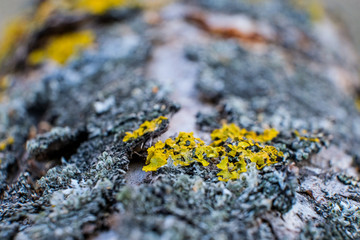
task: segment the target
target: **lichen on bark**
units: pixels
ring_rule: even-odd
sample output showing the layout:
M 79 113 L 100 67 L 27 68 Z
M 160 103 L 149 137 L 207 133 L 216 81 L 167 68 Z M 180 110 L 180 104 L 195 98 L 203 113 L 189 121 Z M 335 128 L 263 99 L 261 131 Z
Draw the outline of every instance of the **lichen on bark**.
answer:
M 24 45 L 5 59 L 1 74 L 6 75 L 7 82 L 0 108 L 0 140 L 7 142 L 0 152 L 0 239 L 7 239 L 214 239 L 325 239 L 332 238 L 359 239 L 360 209 L 359 182 L 360 117 L 354 103 L 356 90 L 359 86 L 355 59 L 351 53 L 351 46 L 326 16 L 314 23 L 308 13 L 284 0 L 255 1 L 213 0 L 178 0 L 157 9 L 133 6 L 110 8 L 93 14 L 66 8 L 54 9 L 22 39 Z M 94 34 L 92 47 L 81 51 L 62 66 L 45 61 L 35 67 L 25 65 L 29 54 L 54 37 L 86 28 Z M 233 172 L 232 160 L 240 159 L 239 151 L 257 152 L 267 147 L 267 153 L 281 152 L 281 159 L 272 159 L 271 164 L 259 164 L 248 160 L 233 179 L 224 182 L 219 180 L 217 164 Z M 177 165 L 170 161 L 149 172 L 142 171 L 149 153 L 160 141 L 157 150 L 163 155 L 166 142 L 175 150 L 180 145 L 187 147 L 188 163 Z M 216 147 L 222 145 L 234 159 L 210 164 L 209 156 L 217 156 L 205 146 Z M 326 42 L 318 29 L 323 29 L 340 44 L 337 48 Z M 219 130 L 223 126 L 232 126 L 236 136 L 230 137 Z M 176 143 L 179 131 L 188 141 Z M 245 146 L 244 139 L 253 141 L 254 146 Z M 230 141 L 237 138 L 237 145 Z M 39 4 L 36 11 L 45 6 Z

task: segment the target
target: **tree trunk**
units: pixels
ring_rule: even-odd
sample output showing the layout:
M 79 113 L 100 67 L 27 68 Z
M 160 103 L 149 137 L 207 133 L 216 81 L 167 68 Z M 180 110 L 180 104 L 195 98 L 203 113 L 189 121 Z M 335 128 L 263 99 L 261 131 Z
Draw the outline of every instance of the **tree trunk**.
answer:
M 6 51 L 2 62 L 0 135 L 1 181 L 0 239 L 307 239 L 360 239 L 360 184 L 359 180 L 360 128 L 359 104 L 357 98 L 359 87 L 357 59 L 354 49 L 337 25 L 316 5 L 302 5 L 294 1 L 277 0 L 261 1 L 208 0 L 158 1 L 131 1 L 122 5 L 103 1 L 104 6 L 90 1 L 75 1 L 70 8 L 47 1 L 39 1 L 20 36 L 12 39 L 16 45 Z M 163 165 L 151 158 L 151 149 L 160 149 L 155 143 L 171 140 L 155 156 L 165 156 Z M 220 131 L 226 126 L 240 129 L 242 135 L 230 136 Z M 174 155 L 165 155 L 170 149 L 185 149 L 179 163 Z M 190 136 L 183 146 L 177 137 L 180 132 L 193 133 L 197 140 Z M 217 131 L 225 136 L 221 146 L 215 144 Z M 143 171 L 143 166 L 156 164 L 156 171 Z M 217 153 L 197 153 L 203 149 L 211 149 Z M 245 171 L 236 172 L 242 159 Z M 265 153 L 264 164 L 255 157 Z M 229 163 L 224 170 L 221 165 L 228 157 Z M 231 175 L 228 179 L 220 173 L 220 169 Z M 239 149 L 231 154 L 232 147 Z M 239 148 L 245 142 L 247 147 Z

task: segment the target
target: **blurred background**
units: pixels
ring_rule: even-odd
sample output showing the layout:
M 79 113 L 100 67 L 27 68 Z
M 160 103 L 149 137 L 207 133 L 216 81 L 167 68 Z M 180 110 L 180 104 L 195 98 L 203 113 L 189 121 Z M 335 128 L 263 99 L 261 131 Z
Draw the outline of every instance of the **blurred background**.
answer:
M 360 55 L 360 27 L 358 23 L 360 22 L 360 16 L 359 12 L 360 8 L 360 0 L 300 0 L 295 1 L 302 2 L 319 2 L 323 4 L 328 12 L 331 14 L 332 18 L 340 24 L 342 24 L 346 26 L 344 33 L 349 35 L 349 36 L 354 43 Z M 13 18 L 19 15 L 30 4 L 31 0 L 0 0 L 0 37 L 2 36 L 3 30 L 7 23 Z
M 334 19 L 341 23 L 346 25 L 346 29 L 349 31 L 348 33 L 353 41 L 359 53 L 360 53 L 360 27 L 358 23 L 360 22 L 360 16 L 359 12 L 360 8 L 360 0 L 322 0 L 327 9 L 331 14 Z
M 19 15 L 25 9 L 27 5 L 30 1 L 28 0 L 0 0 L 0 36 L 2 36 L 3 30 L 7 23 L 13 18 Z

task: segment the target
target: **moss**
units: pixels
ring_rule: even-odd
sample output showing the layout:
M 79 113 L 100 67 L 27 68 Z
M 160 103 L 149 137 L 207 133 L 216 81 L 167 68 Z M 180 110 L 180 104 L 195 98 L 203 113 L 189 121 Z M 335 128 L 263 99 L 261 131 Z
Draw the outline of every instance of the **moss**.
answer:
M 95 40 L 95 36 L 93 32 L 85 30 L 77 32 L 64 34 L 56 37 L 53 37 L 45 47 L 41 49 L 35 50 L 31 52 L 28 58 L 28 62 L 33 65 L 39 64 L 48 59 L 50 59 L 60 64 L 65 64 L 69 59 L 78 57 L 79 54 L 88 47 L 92 46 Z

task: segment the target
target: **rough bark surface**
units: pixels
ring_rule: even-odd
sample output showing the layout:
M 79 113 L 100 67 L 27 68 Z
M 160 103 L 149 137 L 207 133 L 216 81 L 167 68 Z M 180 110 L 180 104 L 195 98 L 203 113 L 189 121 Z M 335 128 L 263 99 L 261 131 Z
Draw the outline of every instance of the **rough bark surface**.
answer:
M 360 117 L 355 101 L 359 86 L 357 58 L 350 44 L 337 27 L 326 15 L 316 21 L 311 20 L 310 12 L 284 0 L 254 1 L 226 0 L 184 0 L 165 3 L 162 7 L 120 7 L 101 14 L 83 14 L 59 11 L 28 36 L 3 62 L 2 70 L 11 84 L 2 93 L 0 128 L 1 139 L 13 138 L 0 153 L 0 239 L 27 239 L 360 239 L 360 184 L 359 180 L 360 154 Z M 225 122 L 234 123 L 243 128 L 259 132 L 270 127 L 276 128 L 280 133 L 271 143 L 285 154 L 278 163 L 258 169 L 251 163 L 238 180 L 223 182 L 218 180 L 216 168 L 204 167 L 197 163 L 184 167 L 174 166 L 170 163 L 155 172 L 143 172 L 147 149 L 159 139 L 164 140 L 182 131 L 191 132 L 208 142 L 211 131 L 220 127 Z M 96 35 L 96 45 L 61 67 L 48 62 L 34 68 L 27 65 L 26 56 L 52 35 L 83 28 L 91 29 Z M 128 142 L 123 141 L 126 132 L 135 130 L 144 122 L 160 116 L 169 117 L 155 131 Z M 8 73 L 16 68 L 17 73 Z

